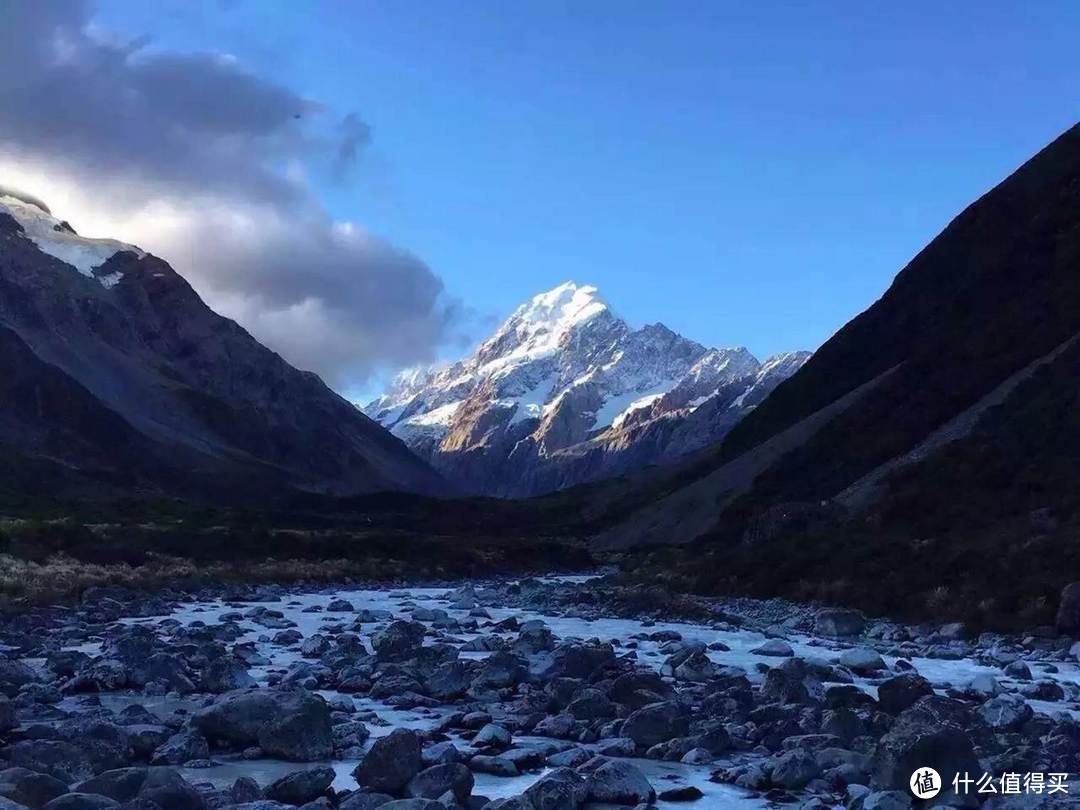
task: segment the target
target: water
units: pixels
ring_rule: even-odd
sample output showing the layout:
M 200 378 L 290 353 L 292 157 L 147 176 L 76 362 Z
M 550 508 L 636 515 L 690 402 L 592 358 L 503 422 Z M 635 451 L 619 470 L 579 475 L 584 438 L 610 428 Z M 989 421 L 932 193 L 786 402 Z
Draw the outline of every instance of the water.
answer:
M 131 624 L 156 624 L 169 617 L 186 626 L 196 622 L 215 624 L 223 613 L 241 612 L 260 606 L 282 612 L 306 638 L 332 624 L 349 625 L 356 617 L 351 613 L 304 612 L 307 607 L 325 606 L 334 598 L 347 599 L 356 610 L 387 610 L 397 618 L 409 618 L 413 608 L 441 609 L 462 622 L 469 620 L 468 610 L 450 609 L 447 588 L 413 588 L 392 590 L 352 589 L 295 594 L 275 603 L 230 603 L 214 600 L 182 605 L 168 616 L 125 620 Z M 514 616 L 521 620 L 542 619 L 557 637 L 611 641 L 623 653 L 630 637 L 668 630 L 680 633 L 684 640 L 726 644 L 728 651 L 707 651 L 708 657 L 718 664 L 743 668 L 751 679 L 760 679 L 757 664 L 777 665 L 779 659 L 757 656 L 750 651 L 768 639 L 759 632 L 742 629 L 718 629 L 708 625 L 683 622 L 649 622 L 616 618 L 588 619 L 501 607 L 485 607 L 494 622 Z M 696 785 L 706 796 L 693 807 L 757 807 L 766 804 L 736 788 L 707 781 L 712 770 L 725 764 L 723 760 L 706 767 L 648 760 L 634 760 L 659 792 L 677 786 Z M 191 782 L 207 782 L 224 788 L 241 776 L 253 776 L 262 786 L 303 766 L 267 759 L 221 758 L 216 767 L 186 770 L 185 775 Z M 428 729 L 454 710 L 450 708 L 402 710 L 365 697 L 346 695 L 360 711 L 373 711 L 385 724 L 367 723 L 374 739 L 399 727 Z M 970 659 L 953 660 L 917 657 L 909 660 L 940 692 L 950 686 L 965 686 L 977 674 L 987 673 L 1006 684 L 1002 671 Z M 267 639 L 277 633 L 244 618 L 239 623 L 245 632 L 240 642 L 252 642 L 268 664 L 250 669 L 257 681 L 265 684 L 273 670 L 281 671 L 302 659 L 298 650 L 271 644 Z M 117 711 L 130 703 L 140 703 L 164 717 L 176 709 L 193 710 L 199 701 L 134 695 L 101 695 L 102 704 Z M 508 778 L 476 773 L 475 794 L 496 798 L 519 794 L 543 772 Z M 797 656 L 835 661 L 846 646 L 794 633 L 785 639 Z M 665 659 L 660 643 L 636 638 L 638 662 L 658 670 Z M 346 760 L 327 763 L 335 769 L 337 789 L 355 789 L 351 773 L 358 762 Z M 1080 682 L 1080 669 L 1074 664 L 1058 664 L 1060 672 L 1050 677 L 1067 682 Z M 1036 710 L 1050 713 L 1077 710 L 1068 704 L 1031 701 Z M 454 639 L 468 640 L 487 633 L 451 632 Z M 856 684 L 870 692 L 876 691 L 872 680 L 856 678 Z M 362 636 L 365 643 L 378 623 L 363 626 Z M 80 649 L 96 653 L 100 646 L 82 643 Z M 488 653 L 462 653 L 464 657 L 482 658 Z M 322 692 L 327 698 L 341 698 L 340 693 Z M 659 802 L 660 807 L 686 806 Z M 574 577 L 571 581 L 584 582 L 588 577 Z M 524 737 L 515 743 L 528 743 Z

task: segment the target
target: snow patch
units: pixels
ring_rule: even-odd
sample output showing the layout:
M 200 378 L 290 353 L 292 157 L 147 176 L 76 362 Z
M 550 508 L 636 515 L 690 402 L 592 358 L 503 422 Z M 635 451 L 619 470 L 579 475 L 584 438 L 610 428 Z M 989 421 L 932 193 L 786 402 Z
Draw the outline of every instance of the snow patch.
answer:
M 93 272 L 118 252 L 129 251 L 141 257 L 146 254 L 135 246 L 111 239 L 95 239 L 78 236 L 40 204 L 29 202 L 27 198 L 14 197 L 9 194 L 0 194 L 0 211 L 10 214 L 22 227 L 25 235 L 42 251 L 73 267 L 81 274 L 89 278 L 95 278 L 107 289 L 114 287 L 124 276 L 120 273 L 111 273 L 101 277 Z
M 403 439 L 415 437 L 419 435 L 438 437 L 445 435 L 448 431 L 454 416 L 463 403 L 459 400 L 408 418 L 399 422 L 392 427 L 391 432 Z

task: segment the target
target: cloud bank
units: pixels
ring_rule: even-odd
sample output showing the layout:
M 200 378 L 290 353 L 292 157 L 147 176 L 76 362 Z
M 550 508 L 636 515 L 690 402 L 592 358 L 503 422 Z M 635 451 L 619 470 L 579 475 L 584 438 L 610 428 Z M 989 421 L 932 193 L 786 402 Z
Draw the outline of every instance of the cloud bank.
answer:
M 215 309 L 235 319 L 297 366 L 317 371 L 339 389 L 361 384 L 374 370 L 426 361 L 451 330 L 457 308 L 445 295 L 441 281 L 420 259 L 366 232 L 359 224 L 336 221 L 325 211 L 305 178 L 314 173 L 344 180 L 370 140 L 370 128 L 355 112 L 330 110 L 220 54 L 169 52 L 109 39 L 92 28 L 92 6 L 80 0 L 37 0 L 7 5 L 0 31 L 0 182 L 42 197 L 58 215 L 89 236 L 109 236 L 135 243 L 171 262 Z

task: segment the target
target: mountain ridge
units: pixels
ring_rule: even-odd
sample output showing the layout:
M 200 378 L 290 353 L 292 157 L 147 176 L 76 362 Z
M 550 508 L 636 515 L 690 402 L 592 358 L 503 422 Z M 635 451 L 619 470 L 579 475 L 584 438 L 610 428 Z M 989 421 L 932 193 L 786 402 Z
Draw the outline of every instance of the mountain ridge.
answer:
M 999 413 L 1022 410 L 1025 397 L 1052 395 L 1037 386 L 1072 361 L 1080 320 L 1080 124 L 1071 128 L 960 213 L 903 268 L 881 298 L 843 327 L 718 445 L 662 480 L 641 476 L 610 501 L 641 507 L 604 534 L 605 542 L 632 544 L 699 540 L 729 547 L 742 541 L 748 528 L 778 510 L 831 520 L 938 531 L 979 526 L 987 513 L 1021 519 L 1025 508 L 1040 509 L 1038 492 L 1016 493 L 1007 516 L 990 483 L 966 469 L 967 486 L 949 494 L 952 505 L 943 503 L 944 494 L 920 488 L 919 477 L 931 481 L 934 466 L 956 466 L 962 447 L 969 463 L 981 454 L 1022 464 L 1012 447 L 1033 441 L 1015 434 L 1020 424 L 1000 422 Z M 850 401 L 799 443 L 756 474 L 733 500 L 708 483 L 710 476 L 759 452 L 769 442 L 847 397 Z M 700 520 L 686 521 L 678 492 L 691 488 L 699 490 Z M 1068 447 L 1074 425 L 1057 417 L 1061 404 L 1039 418 L 1048 427 L 1053 419 L 1062 446 Z M 1044 474 L 1032 469 L 1026 474 L 1047 492 L 1055 490 Z M 1061 509 L 1048 494 L 1044 507 Z
M 2 437 L 6 451 L 58 463 L 76 478 L 120 478 L 136 489 L 214 493 L 224 491 L 252 494 L 282 486 L 338 494 L 402 488 L 433 492 L 444 486 L 439 477 L 396 440 L 326 387 L 316 375 L 295 369 L 236 324 L 214 313 L 167 263 L 135 247 L 115 241 L 83 238 L 31 198 L 0 195 L 0 321 L 8 363 L 20 362 L 22 388 L 8 387 L 5 413 L 9 424 Z M 66 389 L 84 412 L 107 414 L 108 431 L 81 431 L 59 398 L 41 400 L 42 391 Z M 133 460 L 118 450 L 126 440 L 140 446 Z M 27 406 L 34 399 L 51 402 L 50 408 Z M 76 442 L 59 441 L 63 435 L 80 439 Z
M 805 352 L 788 352 L 761 363 L 745 348 L 708 348 L 656 322 L 634 330 L 611 310 L 593 286 L 566 282 L 523 303 L 470 355 L 446 366 L 403 371 L 384 394 L 363 408 L 446 476 L 463 483 L 466 492 L 514 497 L 537 495 L 674 459 L 717 440 L 810 355 Z

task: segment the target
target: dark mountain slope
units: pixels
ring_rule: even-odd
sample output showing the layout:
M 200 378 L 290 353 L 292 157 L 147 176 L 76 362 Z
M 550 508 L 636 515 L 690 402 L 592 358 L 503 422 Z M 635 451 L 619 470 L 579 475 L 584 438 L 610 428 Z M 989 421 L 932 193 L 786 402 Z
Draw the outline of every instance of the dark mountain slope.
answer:
M 605 492 L 601 497 L 624 508 L 629 500 L 643 507 L 613 534 L 626 542 L 663 542 L 707 536 L 716 541 L 737 542 L 749 526 L 783 505 L 820 506 L 878 467 L 910 451 L 938 428 L 971 407 L 1011 376 L 1080 332 L 1080 127 L 1072 128 L 967 209 L 910 262 L 881 299 L 838 332 L 795 375 L 781 385 L 725 439 L 722 445 L 663 477 L 644 476 L 625 484 L 622 493 Z M 751 465 L 750 479 L 735 486 L 708 485 L 709 477 L 745 457 L 759 455 L 770 440 L 830 406 L 835 410 L 825 424 L 801 431 L 799 440 L 763 467 Z M 696 489 L 692 503 L 682 493 Z M 848 397 L 843 409 L 832 405 Z
M 41 231 L 42 213 L 7 196 L 0 218 L 0 390 L 5 402 L 0 418 L 0 449 L 10 458 L 35 459 L 61 465 L 78 478 L 114 478 L 128 486 L 186 494 L 203 493 L 255 495 L 281 486 L 340 495 L 394 489 L 434 491 L 443 486 L 439 478 L 396 439 L 326 387 L 315 375 L 294 369 L 233 322 L 214 313 L 170 266 L 153 256 L 78 237 L 61 225 Z M 83 251 L 112 252 L 102 264 L 77 267 L 51 254 L 59 253 L 80 264 Z

